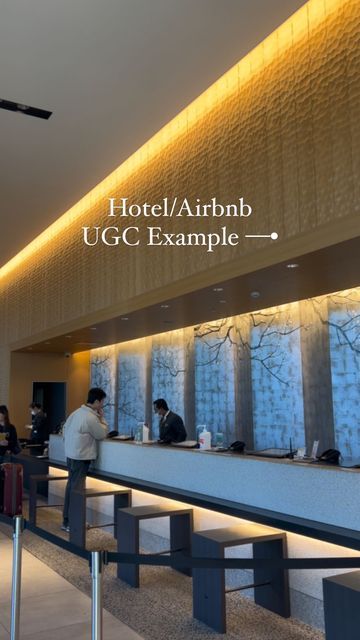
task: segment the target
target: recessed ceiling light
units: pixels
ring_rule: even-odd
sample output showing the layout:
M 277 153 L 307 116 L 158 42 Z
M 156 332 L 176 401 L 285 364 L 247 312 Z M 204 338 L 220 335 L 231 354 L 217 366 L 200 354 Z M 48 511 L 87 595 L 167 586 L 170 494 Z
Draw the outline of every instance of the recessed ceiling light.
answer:
M 160 308 L 165 309 L 171 308 L 170 307 L 170 305 L 168 304 L 161 304 Z
M 289 269 L 294 269 L 299 267 L 299 264 L 297 263 L 290 263 L 285 266 Z
M 127 317 L 121 317 L 120 319 L 123 321 L 127 321 L 130 319 Z
M 260 293 L 259 291 L 252 291 L 250 294 L 250 296 L 254 299 L 255 299 L 259 298 L 261 294 Z
M 91 332 L 92 331 L 96 331 L 97 329 L 97 327 L 93 326 L 95 327 L 90 327 Z
M 221 304 L 225 304 L 228 302 L 225 300 L 219 300 L 219 303 Z
M 65 338 L 67 339 L 71 339 L 72 337 L 72 335 L 66 335 Z
M 216 287 L 212 289 L 214 290 L 212 291 L 217 292 L 221 292 L 223 291 L 223 287 Z

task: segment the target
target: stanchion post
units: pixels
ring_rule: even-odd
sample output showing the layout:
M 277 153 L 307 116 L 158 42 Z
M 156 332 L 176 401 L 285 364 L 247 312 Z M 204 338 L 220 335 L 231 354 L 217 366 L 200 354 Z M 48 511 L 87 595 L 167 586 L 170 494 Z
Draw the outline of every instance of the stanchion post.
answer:
M 103 551 L 93 551 L 91 554 L 91 567 L 92 589 L 92 610 L 91 623 L 92 627 L 91 640 L 103 640 L 102 607 L 102 595 L 103 560 Z
M 22 551 L 22 534 L 24 527 L 24 519 L 22 515 L 14 517 L 13 522 L 14 529 L 13 534 L 13 553 L 12 576 L 12 587 L 11 610 L 10 637 L 11 640 L 19 640 L 20 636 L 20 608 L 21 586 L 21 573 Z

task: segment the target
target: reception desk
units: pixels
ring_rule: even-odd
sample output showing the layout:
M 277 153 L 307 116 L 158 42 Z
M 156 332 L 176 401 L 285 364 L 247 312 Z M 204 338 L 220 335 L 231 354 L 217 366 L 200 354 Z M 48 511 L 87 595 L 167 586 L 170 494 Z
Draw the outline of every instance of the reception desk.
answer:
M 182 500 L 207 508 L 270 525 L 281 527 L 293 532 L 360 550 L 360 511 L 359 506 L 360 470 L 300 463 L 285 459 L 267 459 L 243 455 L 157 445 L 138 444 L 111 440 L 99 442 L 99 455 L 93 467 L 94 475 L 114 481 L 126 482 L 129 486 L 174 499 Z M 63 441 L 60 436 L 51 436 L 49 454 L 50 462 L 65 464 Z
M 194 519 L 195 531 L 233 525 L 245 520 L 275 527 L 287 532 L 288 552 L 290 557 L 319 557 L 360 556 L 360 510 L 358 506 L 360 491 L 360 470 L 299 463 L 289 460 L 266 459 L 236 454 L 184 449 L 170 446 L 150 445 L 108 440 L 99 443 L 99 455 L 90 472 L 89 486 L 97 486 L 104 481 L 133 489 L 133 504 L 140 505 L 174 501 L 194 507 Z M 317 627 L 323 628 L 322 592 L 322 578 L 345 572 L 341 570 L 290 571 L 291 615 Z M 142 547 L 150 552 L 164 547 L 164 538 L 169 537 L 165 526 L 158 521 L 147 521 L 143 532 Z M 55 475 L 65 464 L 63 440 L 60 436 L 51 436 L 49 452 Z M 93 509 L 100 509 L 101 514 L 88 513 L 89 521 L 103 514 L 108 522 L 113 504 L 101 504 L 101 498 Z M 231 554 L 240 557 L 251 557 L 251 550 L 240 547 L 231 550 Z M 231 572 L 229 586 L 239 583 L 239 576 Z M 64 490 L 63 483 L 52 483 L 58 495 Z

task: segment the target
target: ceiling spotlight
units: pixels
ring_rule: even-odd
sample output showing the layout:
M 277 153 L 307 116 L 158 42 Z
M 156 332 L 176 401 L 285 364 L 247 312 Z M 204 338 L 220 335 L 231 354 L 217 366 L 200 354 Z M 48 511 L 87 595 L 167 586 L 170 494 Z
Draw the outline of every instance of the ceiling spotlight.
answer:
M 213 290 L 215 292 L 221 292 L 223 291 L 223 287 L 214 287 Z
M 161 304 L 160 308 L 165 309 L 171 308 L 170 307 L 170 305 L 168 304 Z
M 225 300 L 219 300 L 219 303 L 221 304 L 225 304 L 228 302 Z
M 91 332 L 92 331 L 96 331 L 97 329 L 97 327 L 93 326 L 95 327 L 90 327 Z
M 289 269 L 294 269 L 299 267 L 299 264 L 297 263 L 290 263 L 285 266 Z
M 255 299 L 259 298 L 261 294 L 260 293 L 259 291 L 252 291 L 250 294 L 251 298 Z
M 67 339 L 71 339 L 72 337 L 72 335 L 66 335 L 65 338 Z
M 121 317 L 120 319 L 123 321 L 127 321 L 130 319 L 127 317 Z

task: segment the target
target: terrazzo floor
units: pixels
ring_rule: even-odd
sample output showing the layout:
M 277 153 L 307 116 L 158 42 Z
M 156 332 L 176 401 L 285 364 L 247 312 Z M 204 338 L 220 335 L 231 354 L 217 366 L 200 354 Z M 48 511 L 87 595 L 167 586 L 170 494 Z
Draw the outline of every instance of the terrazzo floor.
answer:
M 91 599 L 28 551 L 24 550 L 22 556 L 22 579 L 20 617 L 20 640 L 84 640 L 91 637 Z M 12 570 L 12 541 L 9 537 L 12 533 L 10 527 L 4 527 L 0 533 L 0 640 L 10 640 L 11 594 Z M 103 619 L 104 637 L 109 640 L 142 640 L 138 634 L 108 612 L 104 612 Z
M 190 639 L 212 640 L 216 637 L 233 640 L 324 640 L 324 633 L 293 619 L 284 619 L 258 606 L 238 592 L 227 595 L 227 634 L 219 634 L 192 618 L 192 602 L 191 579 L 166 567 L 141 567 L 141 589 L 132 589 L 116 578 L 116 566 L 112 564 L 105 567 L 104 576 L 104 609 L 123 622 L 146 640 L 186 640 Z M 24 548 L 51 568 L 85 594 L 91 595 L 91 581 L 87 562 L 25 531 L 23 538 Z M 116 550 L 115 541 L 110 534 L 101 529 L 95 529 L 87 532 L 87 549 L 105 548 L 109 550 Z M 60 515 L 55 509 L 41 509 L 40 526 L 66 538 L 68 535 L 58 530 L 61 522 Z M 11 529 L 0 526 L 2 531 L 11 536 Z M 123 636 L 119 635 L 119 640 L 123 640 Z M 108 640 L 106 633 L 103 640 Z

